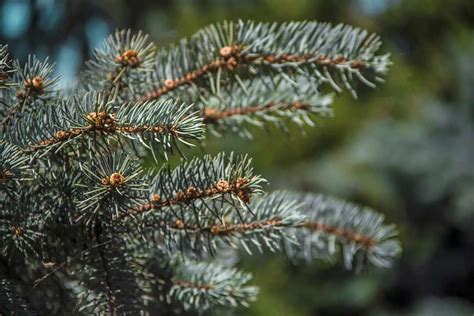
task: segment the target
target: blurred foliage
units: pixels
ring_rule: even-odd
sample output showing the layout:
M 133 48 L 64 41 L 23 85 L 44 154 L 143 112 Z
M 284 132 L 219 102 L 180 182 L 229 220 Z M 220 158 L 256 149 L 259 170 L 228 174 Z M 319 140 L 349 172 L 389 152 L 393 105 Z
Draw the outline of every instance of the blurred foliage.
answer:
M 241 314 L 255 315 L 471 315 L 474 311 L 474 141 L 474 0 L 342 0 L 338 1 L 306 0 L 207 0 L 187 1 L 103 0 L 99 1 L 59 0 L 0 0 L 0 41 L 9 44 L 14 54 L 24 59 L 27 53 L 32 51 L 39 55 L 49 55 L 58 62 L 58 71 L 67 79 L 77 72 L 77 66 L 113 28 L 143 29 L 158 43 L 163 45 L 194 32 L 198 28 L 219 20 L 237 18 L 270 21 L 313 19 L 332 22 L 353 24 L 381 34 L 386 51 L 393 52 L 393 65 L 385 83 L 372 92 L 365 88 L 356 104 L 347 92 L 336 99 L 334 119 L 320 121 L 316 128 L 306 129 L 306 136 L 295 130 L 288 136 L 277 130 L 255 131 L 255 141 L 250 141 L 227 136 L 223 139 L 213 139 L 205 145 L 208 153 L 216 153 L 222 150 L 235 150 L 248 153 L 255 158 L 255 168 L 271 181 L 272 188 L 291 187 L 313 192 L 322 192 L 357 201 L 383 211 L 400 229 L 405 252 L 395 269 L 384 271 L 364 271 L 357 276 L 344 272 L 342 267 L 331 268 L 325 264 L 297 265 L 273 255 L 249 258 L 240 264 L 254 272 L 255 284 L 262 286 L 259 300 Z M 24 16 L 20 23 L 7 17 L 13 12 Z M 193 153 L 201 154 L 200 148 Z

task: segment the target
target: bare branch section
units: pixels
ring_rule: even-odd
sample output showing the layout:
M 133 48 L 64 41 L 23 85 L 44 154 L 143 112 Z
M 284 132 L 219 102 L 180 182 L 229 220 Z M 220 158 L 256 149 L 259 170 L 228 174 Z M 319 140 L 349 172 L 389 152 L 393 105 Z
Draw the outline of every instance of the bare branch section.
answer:
M 211 124 L 215 124 L 221 120 L 227 119 L 234 116 L 254 114 L 260 112 L 265 112 L 269 111 L 273 109 L 286 110 L 305 110 L 309 109 L 309 103 L 302 101 L 295 101 L 295 102 L 284 104 L 272 103 L 268 103 L 264 105 L 260 105 L 250 106 L 240 108 L 236 108 L 225 110 L 220 110 L 209 107 L 205 108 L 203 115 L 204 119 L 204 123 Z
M 159 87 L 145 95 L 141 100 L 151 100 L 159 98 L 159 97 L 184 85 L 189 84 L 209 73 L 211 73 L 223 68 L 226 64 L 225 60 L 215 60 L 210 63 L 201 67 L 200 68 L 187 73 L 180 77 L 175 79 L 167 79 L 163 82 L 163 86 Z

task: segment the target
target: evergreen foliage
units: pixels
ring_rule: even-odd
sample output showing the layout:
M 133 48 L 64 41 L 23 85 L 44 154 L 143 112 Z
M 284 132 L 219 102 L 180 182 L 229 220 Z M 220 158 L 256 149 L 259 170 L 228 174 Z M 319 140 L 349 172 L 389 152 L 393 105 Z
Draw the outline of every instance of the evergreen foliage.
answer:
M 284 128 L 290 121 L 300 126 L 313 124 L 315 116 L 330 116 L 333 96 L 327 91 L 347 89 L 354 95 L 359 83 L 371 86 L 380 81 L 390 63 L 387 55 L 378 55 L 379 38 L 355 27 L 314 22 L 260 23 L 238 21 L 212 25 L 173 46 L 157 50 L 142 33 L 118 31 L 108 39 L 87 64 L 79 86 L 71 93 L 57 90 L 58 79 L 52 76 L 53 65 L 31 56 L 24 66 L 8 58 L 6 47 L 0 47 L 0 105 L 1 120 L 0 167 L 0 241 L 0 310 L 10 313 L 62 314 L 66 313 L 119 315 L 128 314 L 204 313 L 222 308 L 245 306 L 257 298 L 257 288 L 250 284 L 251 276 L 233 267 L 240 249 L 250 253 L 270 251 L 286 253 L 293 260 L 323 258 L 334 261 L 341 255 L 347 268 L 368 266 L 389 267 L 400 251 L 395 228 L 385 223 L 383 216 L 372 210 L 319 195 L 284 192 L 264 193 L 265 180 L 253 170 L 250 157 L 230 153 L 185 160 L 185 149 L 203 140 L 208 129 L 216 134 L 233 133 L 250 138 L 249 125 L 265 126 L 270 123 Z M 184 157 L 174 169 L 166 159 L 175 153 Z M 150 154 L 155 158 L 150 169 L 144 170 L 141 159 Z

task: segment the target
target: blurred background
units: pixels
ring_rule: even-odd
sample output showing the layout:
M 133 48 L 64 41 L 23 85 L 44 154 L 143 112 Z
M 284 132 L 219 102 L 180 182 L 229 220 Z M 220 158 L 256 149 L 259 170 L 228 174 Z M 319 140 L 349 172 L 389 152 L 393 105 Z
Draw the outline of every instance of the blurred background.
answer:
M 326 193 L 367 205 L 382 212 L 399 227 L 404 253 L 394 268 L 389 270 L 370 269 L 355 275 L 341 266 L 318 262 L 308 265 L 295 265 L 279 255 L 244 257 L 239 264 L 254 275 L 254 283 L 261 287 L 260 299 L 249 308 L 238 312 L 243 315 L 473 315 L 474 309 L 474 0 L 338 0 L 187 0 L 96 0 L 0 0 L 0 42 L 8 44 L 13 55 L 23 60 L 31 53 L 57 61 L 56 70 L 65 84 L 76 76 L 83 62 L 108 34 L 120 27 L 146 31 L 158 45 L 166 45 L 208 24 L 226 19 L 251 19 L 259 21 L 314 20 L 352 24 L 380 34 L 384 42 L 383 51 L 392 53 L 393 64 L 384 84 L 375 89 L 363 88 L 356 102 L 347 92 L 335 98 L 335 119 L 319 121 L 316 128 L 306 130 L 306 135 L 297 132 L 287 135 L 275 130 L 256 132 L 253 142 L 227 136 L 222 139 L 210 138 L 204 151 L 214 153 L 222 150 L 244 152 L 253 156 L 257 171 L 269 179 L 271 189 L 291 188 L 297 190 Z

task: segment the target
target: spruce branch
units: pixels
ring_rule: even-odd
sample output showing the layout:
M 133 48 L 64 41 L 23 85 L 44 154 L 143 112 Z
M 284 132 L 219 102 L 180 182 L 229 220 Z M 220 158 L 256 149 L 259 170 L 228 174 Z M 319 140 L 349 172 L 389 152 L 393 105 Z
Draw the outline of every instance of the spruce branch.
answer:
M 77 203 L 79 212 L 75 222 L 83 222 L 87 225 L 91 224 L 95 224 L 96 220 L 101 218 L 107 221 L 118 217 L 128 212 L 132 205 L 143 203 L 144 198 L 144 194 L 147 189 L 147 184 L 141 176 L 142 170 L 138 162 L 127 155 L 123 154 L 114 154 L 95 158 L 90 164 L 81 164 L 80 168 L 83 172 L 84 176 L 82 181 L 75 185 L 81 189 Z
M 86 257 L 90 259 L 86 262 L 85 276 L 83 284 L 87 290 L 79 294 L 86 303 L 78 310 L 90 313 L 104 313 L 113 315 L 136 314 L 143 310 L 142 299 L 142 291 L 138 285 L 130 265 L 130 259 L 127 253 L 125 244 L 119 239 L 110 234 L 103 222 L 99 222 L 95 225 L 95 237 L 98 244 L 102 244 L 102 246 L 91 250 Z M 114 242 L 107 242 L 112 238 Z
M 251 278 L 250 274 L 243 273 L 233 268 L 229 268 L 215 263 L 197 262 L 186 260 L 177 263 L 172 280 L 173 284 L 168 295 L 177 299 L 183 306 L 185 310 L 193 310 L 202 313 L 210 310 L 215 307 L 223 308 L 245 306 L 256 299 L 258 292 L 257 288 L 252 286 L 247 285 Z
M 2 119 L 0 123 L 0 128 L 3 130 L 12 124 L 11 121 L 15 116 L 20 116 L 30 112 L 36 112 L 55 96 L 55 87 L 60 77 L 51 77 L 54 69 L 54 64 L 50 64 L 47 57 L 44 61 L 37 60 L 36 56 L 29 55 L 26 63 L 23 67 L 18 60 L 13 61 L 10 72 L 12 73 L 11 77 L 10 88 L 16 88 L 16 92 L 15 96 L 8 94 L 6 101 L 3 105 L 2 112 Z
M 300 246 L 294 248 L 294 244 L 287 244 L 287 251 L 291 257 L 302 258 L 309 260 L 320 257 L 331 259 L 337 254 L 337 245 L 339 244 L 346 268 L 351 268 L 355 262 L 356 268 L 360 268 L 363 262 L 367 261 L 378 267 L 389 267 L 395 258 L 399 256 L 401 250 L 394 225 L 384 223 L 384 216 L 370 209 L 320 195 L 306 194 L 308 195 L 294 195 L 298 202 L 303 203 L 302 212 L 307 216 L 307 220 L 296 228 L 294 233 Z
M 292 83 L 280 76 L 271 77 L 265 77 L 249 80 L 220 87 L 217 82 L 211 85 L 211 92 L 200 97 L 199 107 L 203 118 L 208 127 L 214 134 L 230 133 L 249 138 L 253 138 L 246 126 L 250 125 L 262 127 L 267 123 L 273 124 L 280 129 L 286 130 L 287 123 L 291 122 L 300 127 L 305 125 L 312 126 L 315 117 L 327 117 L 332 115 L 331 105 L 333 98 L 331 94 L 323 94 L 308 80 L 301 78 Z
M 8 88 L 10 86 L 14 84 L 9 80 L 10 78 L 10 74 L 12 71 L 9 59 L 8 49 L 8 45 L 1 45 L 0 43 L 0 89 Z
M 246 156 L 239 156 L 232 153 L 228 155 L 222 153 L 214 157 L 207 155 L 201 159 L 195 158 L 188 162 L 183 162 L 173 170 L 168 165 L 162 168 L 151 181 L 149 202 L 135 207 L 130 210 L 130 214 L 135 215 L 145 213 L 158 214 L 155 222 L 159 224 L 162 218 L 176 214 L 188 213 L 197 216 L 196 211 L 202 216 L 208 212 L 207 216 L 220 217 L 218 210 L 226 203 L 244 205 L 249 202 L 252 196 L 262 193 L 261 185 L 266 181 L 259 176 L 254 174 L 250 159 Z
M 28 162 L 28 156 L 24 155 L 20 149 L 14 145 L 0 139 L 0 190 L 12 189 L 12 183 L 25 179 L 27 169 L 29 169 Z
M 112 138 L 122 143 L 128 140 L 137 140 L 146 147 L 152 150 L 159 146 L 161 150 L 171 152 L 178 147 L 178 143 L 192 145 L 190 141 L 200 139 L 203 132 L 201 119 L 196 115 L 189 114 L 189 107 L 172 100 L 163 100 L 141 103 L 132 102 L 121 105 L 118 109 L 101 94 L 91 92 L 81 96 L 75 96 L 55 105 L 49 107 L 40 113 L 30 115 L 17 121 L 17 129 L 12 136 L 15 142 L 22 144 L 26 152 L 31 153 L 43 150 L 47 152 L 54 149 L 57 151 L 64 146 L 74 141 L 84 142 L 101 143 L 108 147 L 106 138 Z
M 9 314 L 10 315 L 20 315 L 25 314 L 30 315 L 34 313 L 30 308 L 22 295 L 19 293 L 18 288 L 14 281 L 6 278 L 4 276 L 0 276 L 0 310 Z
M 340 245 L 345 265 L 348 269 L 352 268 L 353 263 L 357 258 L 356 267 L 360 269 L 362 262 L 367 261 L 378 267 L 389 267 L 400 251 L 399 241 L 395 238 L 397 233 L 393 225 L 385 225 L 383 216 L 371 210 L 320 195 L 300 195 L 292 193 L 275 192 L 256 199 L 248 205 L 249 212 L 242 212 L 241 216 L 231 208 L 227 208 L 221 215 L 222 221 L 210 218 L 201 218 L 198 223 L 190 214 L 179 214 L 162 222 L 163 234 L 166 234 L 172 245 L 189 242 L 189 247 L 200 252 L 216 253 L 224 244 L 236 248 L 243 248 L 252 255 L 252 248 L 257 248 L 259 252 L 268 249 L 275 252 L 285 250 L 291 258 L 304 258 L 311 260 L 318 258 L 335 259 L 337 251 L 336 244 Z
M 42 218 L 37 214 L 31 212 L 28 207 L 27 199 L 22 195 L 18 196 L 6 196 L 1 204 L 0 217 L 0 255 L 10 259 L 20 252 L 22 258 L 28 259 L 40 257 L 40 246 L 43 235 L 40 231 L 40 227 L 43 223 Z
M 30 55 L 24 66 L 21 66 L 20 62 L 17 60 L 13 62 L 13 79 L 16 83 L 18 88 L 16 97 L 19 101 L 30 98 L 43 100 L 46 98 L 51 97 L 55 90 L 55 86 L 59 80 L 59 77 L 51 77 L 54 70 L 54 64 L 50 64 L 48 58 L 43 61 L 38 60 L 35 56 Z
M 374 211 L 318 195 L 278 192 L 263 194 L 264 179 L 255 173 L 247 156 L 221 154 L 183 161 L 174 169 L 168 161 L 144 173 L 139 159 L 146 149 L 150 150 L 157 165 L 156 153 L 163 155 L 181 153 L 182 144 L 190 146 L 203 138 L 205 127 L 217 134 L 230 132 L 249 137 L 248 125 L 261 126 L 270 123 L 283 130 L 289 121 L 300 127 L 314 124 L 316 119 L 331 115 L 332 95 L 325 92 L 328 83 L 338 92 L 343 86 L 355 93 L 355 83 L 360 81 L 369 85 L 381 79 L 390 63 L 387 55 L 378 55 L 380 39 L 357 28 L 313 22 L 274 24 L 237 21 L 213 25 L 167 49 L 161 49 L 156 58 L 154 47 L 143 34 L 120 30 L 111 36 L 88 64 L 80 85 L 71 92 L 56 92 L 52 65 L 30 56 L 25 67 L 8 59 L 6 47 L 0 46 L 0 265 L 0 285 L 5 293 L 0 303 L 26 308 L 21 297 L 42 313 L 135 314 L 157 310 L 163 313 L 210 313 L 215 309 L 248 305 L 257 295 L 256 287 L 248 286 L 249 275 L 236 270 L 226 256 L 230 253 L 233 260 L 241 247 L 248 252 L 285 251 L 291 259 L 335 258 L 341 252 L 347 267 L 367 262 L 380 267 L 390 266 L 400 251 L 395 229 Z
M 224 244 L 236 249 L 243 248 L 251 255 L 253 247 L 262 253 L 264 248 L 274 251 L 282 251 L 282 241 L 286 240 L 291 243 L 294 239 L 291 234 L 287 234 L 287 228 L 297 226 L 303 223 L 305 218 L 299 211 L 299 204 L 287 194 L 283 192 L 274 192 L 257 198 L 244 208 L 236 210 L 231 204 L 224 208 L 219 218 L 203 217 L 197 219 L 190 214 L 176 214 L 177 216 L 168 219 L 162 223 L 162 233 L 166 234 L 170 243 L 169 248 L 173 249 L 173 245 L 181 245 L 188 242 L 188 247 L 199 253 L 218 253 Z
M 86 70 L 84 74 L 85 84 L 85 88 L 89 91 L 93 90 L 103 92 L 106 98 L 117 96 L 122 100 L 131 100 L 133 97 L 142 93 L 142 86 L 147 82 L 149 74 L 153 71 L 155 60 L 155 47 L 153 43 L 148 43 L 148 36 L 141 32 L 133 33 L 129 30 L 117 30 L 115 34 L 106 39 L 102 47 L 94 51 L 93 59 L 86 63 Z
M 381 43 L 379 37 L 361 29 L 341 24 L 334 26 L 327 23 L 311 22 L 292 22 L 280 24 L 272 23 L 259 23 L 238 21 L 212 25 L 203 29 L 188 39 L 183 40 L 178 44 L 158 53 L 156 76 L 159 85 L 142 98 L 147 100 L 155 99 L 172 91 L 186 92 L 180 88 L 191 84 L 202 85 L 202 79 L 213 73 L 228 73 L 227 79 L 237 76 L 248 77 L 266 73 L 291 75 L 291 73 L 297 73 L 329 83 L 336 91 L 341 91 L 342 85 L 355 94 L 355 90 L 351 84 L 355 78 L 368 85 L 373 86 L 373 81 L 382 80 L 379 76 L 385 73 L 389 64 L 388 55 L 376 55 Z

